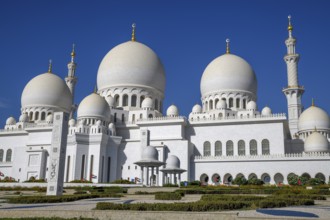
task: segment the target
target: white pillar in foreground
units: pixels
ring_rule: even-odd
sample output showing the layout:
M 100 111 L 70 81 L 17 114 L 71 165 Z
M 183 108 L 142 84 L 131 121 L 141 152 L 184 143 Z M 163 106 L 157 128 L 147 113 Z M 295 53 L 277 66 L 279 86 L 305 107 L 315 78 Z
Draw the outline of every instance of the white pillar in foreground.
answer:
M 68 128 L 68 124 L 69 114 L 62 112 L 55 112 L 54 114 L 51 147 L 49 154 L 50 154 L 50 166 L 48 172 L 48 178 L 49 176 L 47 187 L 47 195 L 54 195 L 58 196 L 62 195 L 63 191 L 64 178 L 65 160 L 67 142 Z

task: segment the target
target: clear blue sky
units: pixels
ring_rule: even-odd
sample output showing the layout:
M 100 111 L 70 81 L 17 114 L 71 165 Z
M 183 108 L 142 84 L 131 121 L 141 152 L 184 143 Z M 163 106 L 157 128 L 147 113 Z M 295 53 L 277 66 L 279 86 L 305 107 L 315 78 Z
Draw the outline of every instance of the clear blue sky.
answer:
M 310 105 L 312 97 L 316 99 L 316 104 L 329 112 L 330 108 L 329 90 L 330 76 L 329 64 L 330 60 L 330 1 L 324 0 L 307 1 L 299 0 L 276 0 L 272 1 L 256 0 L 214 0 L 196 1 L 192 0 L 142 1 L 122 1 L 50 0 L 28 0 L 30 1 L 2 0 L 0 4 L 0 71 L 1 75 L 0 98 L 0 127 L 4 126 L 5 121 L 9 116 L 20 117 L 21 94 L 27 82 L 34 77 L 47 71 L 49 58 L 53 60 L 53 72 L 64 78 L 66 76 L 72 43 L 76 44 L 77 75 L 79 79 L 76 89 L 76 104 L 92 92 L 95 85 L 98 67 L 103 57 L 111 48 L 130 39 L 132 22 L 137 22 L 137 40 L 151 47 L 158 55 L 164 64 L 167 81 L 164 106 L 165 110 L 172 102 L 178 106 L 181 115 L 188 115 L 193 105 L 200 102 L 200 80 L 203 72 L 209 62 L 225 52 L 225 38 L 231 38 L 231 52 L 244 58 L 251 64 L 256 73 L 258 81 L 258 106 L 260 110 L 266 105 L 270 106 L 275 113 L 287 112 L 286 100 L 281 91 L 287 84 L 286 67 L 283 57 L 287 51 L 283 41 L 287 38 L 287 16 L 291 13 L 294 29 L 294 35 L 298 40 L 297 51 L 301 56 L 299 67 L 299 83 L 305 86 L 306 91 L 303 97 L 303 103 L 306 108 Z

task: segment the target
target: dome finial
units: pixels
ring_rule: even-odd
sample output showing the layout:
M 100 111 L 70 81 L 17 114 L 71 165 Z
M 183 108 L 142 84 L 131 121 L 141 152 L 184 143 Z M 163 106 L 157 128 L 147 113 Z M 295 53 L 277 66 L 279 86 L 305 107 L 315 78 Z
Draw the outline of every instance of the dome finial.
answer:
M 52 73 L 52 60 L 50 58 L 49 63 L 48 73 Z
M 317 129 L 315 125 L 314 128 L 314 132 L 317 132 Z
M 132 25 L 132 34 L 131 41 L 136 41 L 135 34 L 136 25 L 134 22 Z
M 312 106 L 315 106 L 314 99 L 313 97 L 312 100 Z
M 291 23 L 291 15 L 289 15 L 288 18 L 288 28 L 287 28 L 289 32 L 289 37 L 291 38 L 292 37 L 292 33 L 293 27 Z
M 94 93 L 97 94 L 97 85 L 95 85 L 94 89 Z
M 72 47 L 71 58 L 71 62 L 74 62 L 75 54 L 76 56 L 75 51 L 75 45 L 73 42 Z
M 230 54 L 230 40 L 228 37 L 226 40 L 226 54 Z

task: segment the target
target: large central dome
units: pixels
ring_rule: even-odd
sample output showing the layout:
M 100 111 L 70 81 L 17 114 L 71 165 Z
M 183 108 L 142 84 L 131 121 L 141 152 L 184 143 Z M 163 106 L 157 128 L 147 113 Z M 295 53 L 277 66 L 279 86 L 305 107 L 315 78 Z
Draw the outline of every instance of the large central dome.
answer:
M 115 87 L 130 86 L 149 88 L 157 89 L 159 92 L 164 93 L 165 87 L 165 74 L 163 66 L 160 60 L 153 50 L 141 43 L 134 41 L 128 41 L 117 46 L 107 53 L 99 66 L 97 78 L 97 84 L 99 91 L 102 90 Z
M 203 74 L 200 85 L 202 97 L 203 97 L 211 93 L 220 92 L 230 92 L 230 91 L 251 93 L 256 97 L 257 89 L 257 80 L 254 72 L 252 68 L 245 60 L 238 56 L 231 54 L 225 54 L 219 57 L 218 57 L 211 62 L 206 68 Z

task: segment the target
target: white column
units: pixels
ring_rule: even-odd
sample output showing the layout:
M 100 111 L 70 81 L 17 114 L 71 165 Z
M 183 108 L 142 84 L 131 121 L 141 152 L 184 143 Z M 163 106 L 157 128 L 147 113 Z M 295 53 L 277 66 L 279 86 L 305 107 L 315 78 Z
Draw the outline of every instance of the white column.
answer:
M 157 167 L 156 170 L 156 176 L 157 174 L 156 179 L 157 177 L 156 182 L 156 186 L 159 186 L 159 167 Z

